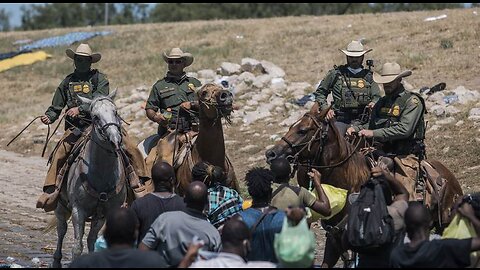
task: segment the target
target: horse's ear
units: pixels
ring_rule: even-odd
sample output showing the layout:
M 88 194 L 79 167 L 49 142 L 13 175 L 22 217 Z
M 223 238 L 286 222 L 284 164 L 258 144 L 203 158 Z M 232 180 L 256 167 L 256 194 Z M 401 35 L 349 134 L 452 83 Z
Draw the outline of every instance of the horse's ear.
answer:
M 81 103 L 91 104 L 92 102 L 92 100 L 84 97 L 78 96 L 77 97 L 83 102 Z
M 115 90 L 110 93 L 109 93 L 108 97 L 112 100 L 114 100 L 115 99 L 118 87 L 116 88 L 115 89 Z

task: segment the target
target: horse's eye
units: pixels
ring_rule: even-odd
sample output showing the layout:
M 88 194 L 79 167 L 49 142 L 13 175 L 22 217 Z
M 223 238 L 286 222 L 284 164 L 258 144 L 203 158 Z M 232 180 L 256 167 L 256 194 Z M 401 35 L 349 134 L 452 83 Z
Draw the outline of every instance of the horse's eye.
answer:
M 298 134 L 304 135 L 307 134 L 308 130 L 306 129 L 300 129 L 298 132 Z

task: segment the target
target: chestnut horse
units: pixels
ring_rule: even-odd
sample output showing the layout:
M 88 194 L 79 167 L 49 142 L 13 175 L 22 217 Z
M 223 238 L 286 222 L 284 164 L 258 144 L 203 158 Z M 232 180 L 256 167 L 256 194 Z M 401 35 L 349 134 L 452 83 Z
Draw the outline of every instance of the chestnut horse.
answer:
M 233 166 L 226 155 L 222 123 L 221 118 L 228 120 L 233 109 L 233 97 L 232 93 L 213 83 L 208 83 L 201 87 L 196 93 L 199 101 L 199 127 L 198 134 L 194 143 L 181 161 L 179 161 L 180 165 L 175 167 L 177 183 L 174 190 L 178 194 L 183 195 L 192 178 L 191 172 L 194 165 L 201 161 L 206 161 L 213 165 L 222 167 L 227 175 L 227 184 L 231 187 L 237 190 L 239 189 Z M 164 144 L 166 147 L 160 151 L 157 150 L 157 156 L 154 162 L 147 162 L 147 170 L 150 171 L 153 163 L 159 160 L 163 160 L 171 164 L 173 160 L 173 155 L 177 156 L 180 135 L 175 132 L 172 132 L 164 138 L 168 143 Z M 154 147 L 151 151 L 155 151 Z
M 298 183 L 302 186 L 308 188 L 310 182 L 306 172 L 311 168 L 317 168 L 322 174 L 322 183 L 345 189 L 351 193 L 360 191 L 361 185 L 370 178 L 370 168 L 365 157 L 358 151 L 358 147 L 354 146 L 345 140 L 344 135 L 339 133 L 333 122 L 325 120 L 325 116 L 328 110 L 320 111 L 317 102 L 311 110 L 290 127 L 289 131 L 270 149 L 265 153 L 269 162 L 277 158 L 283 157 L 295 162 L 298 166 L 297 177 Z M 455 176 L 444 166 L 439 162 L 434 160 L 428 161 L 446 181 L 446 189 L 441 200 L 441 225 L 439 220 L 436 202 L 431 201 L 432 196 L 426 196 L 426 203 L 431 205 L 432 216 L 438 228 L 442 228 L 449 219 L 450 211 L 458 195 L 462 195 L 462 190 Z M 344 207 L 341 212 L 329 219 L 322 221 L 322 225 L 327 231 L 327 238 L 323 263 L 331 267 L 335 265 L 344 249 L 340 245 L 341 230 L 340 226 L 344 227 L 348 207 Z M 406 186 L 408 191 L 412 193 L 412 183 L 401 183 Z

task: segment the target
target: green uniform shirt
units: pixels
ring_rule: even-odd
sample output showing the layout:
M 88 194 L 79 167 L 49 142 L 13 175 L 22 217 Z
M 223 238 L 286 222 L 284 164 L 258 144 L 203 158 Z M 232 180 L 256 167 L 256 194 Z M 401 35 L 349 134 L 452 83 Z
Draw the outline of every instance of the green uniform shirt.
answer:
M 92 99 L 98 95 L 109 95 L 109 82 L 106 75 L 96 70 L 92 70 L 86 77 L 82 78 L 75 73 L 68 75 L 60 84 L 57 88 L 53 97 L 52 104 L 45 113 L 52 123 L 58 119 L 63 108 L 67 105 L 67 110 L 73 107 L 79 107 L 80 115 L 83 117 L 90 118 L 90 114 L 89 110 L 90 104 L 83 103 L 77 96 L 86 97 L 84 98 Z M 72 124 L 82 129 L 90 124 L 77 118 L 79 117 L 73 118 L 66 115 L 66 120 L 65 129 L 71 128 Z
M 157 81 L 153 86 L 148 99 L 145 109 L 152 109 L 157 112 L 160 110 L 161 114 L 165 112 L 167 108 L 171 108 L 173 117 L 174 120 L 177 115 L 179 110 L 180 104 L 184 102 L 197 100 L 195 92 L 197 87 L 201 85 L 200 81 L 192 77 L 188 77 L 184 75 L 179 79 L 167 76 L 161 80 Z
M 368 129 L 373 130 L 373 139 L 383 142 L 389 142 L 395 150 L 392 152 L 408 152 L 409 149 L 403 149 L 411 146 L 411 142 L 417 139 L 422 139 L 424 129 L 423 116 L 425 108 L 419 97 L 407 91 L 403 89 L 392 95 L 387 95 L 381 98 L 374 106 L 369 123 L 362 126 L 358 126 L 354 127 L 357 132 L 361 129 Z M 407 101 L 402 103 L 402 99 Z
M 365 69 L 355 74 L 350 71 L 345 64 L 335 69 L 329 71 L 316 90 L 314 94 L 322 110 L 328 108 L 327 97 L 332 92 L 333 100 L 332 108 L 339 116 L 342 111 L 345 119 L 358 119 L 366 105 L 371 102 L 377 102 L 381 96 L 379 87 L 373 80 L 371 70 Z

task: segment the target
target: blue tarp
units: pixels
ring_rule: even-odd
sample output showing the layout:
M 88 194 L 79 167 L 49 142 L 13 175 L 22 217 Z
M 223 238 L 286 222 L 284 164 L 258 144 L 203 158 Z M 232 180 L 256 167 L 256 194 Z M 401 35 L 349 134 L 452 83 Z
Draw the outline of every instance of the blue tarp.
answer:
M 298 100 L 295 100 L 291 103 L 294 103 L 300 106 L 304 106 L 307 102 L 311 101 L 315 101 L 315 97 L 313 93 L 311 94 L 305 95 L 305 96 Z
M 99 35 L 101 36 L 108 35 L 112 33 L 111 31 L 99 31 L 97 32 L 74 32 L 70 33 L 60 36 L 56 36 L 39 40 L 34 42 L 30 44 L 24 45 L 19 48 L 19 51 L 38 49 L 48 47 L 52 47 L 64 45 L 70 45 L 76 42 L 88 39 Z

